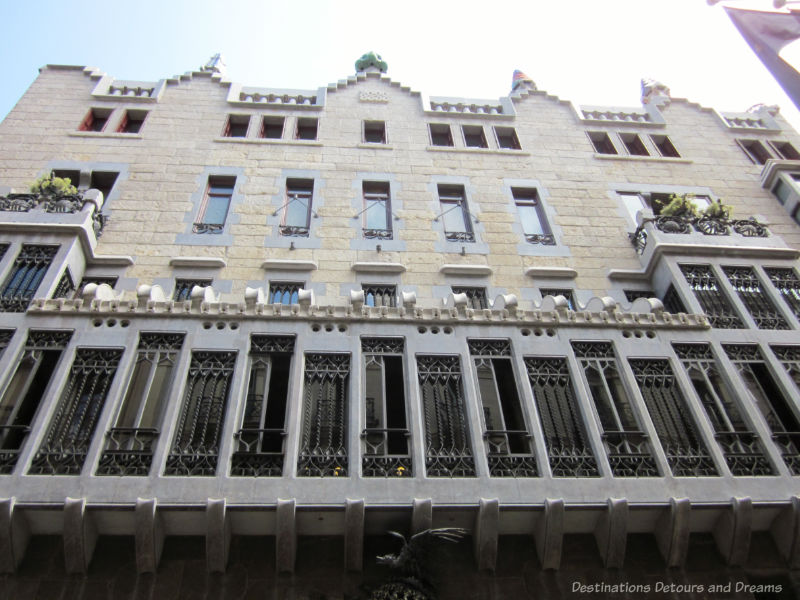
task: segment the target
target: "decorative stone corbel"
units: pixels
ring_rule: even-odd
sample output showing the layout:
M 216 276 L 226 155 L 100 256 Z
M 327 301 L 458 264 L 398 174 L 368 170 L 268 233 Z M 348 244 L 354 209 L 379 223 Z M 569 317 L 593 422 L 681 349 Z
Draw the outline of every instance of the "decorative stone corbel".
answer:
M 345 529 L 344 542 L 345 548 L 344 555 L 345 569 L 349 571 L 354 571 L 358 572 L 362 571 L 363 565 L 364 517 L 365 519 L 365 503 L 363 499 L 346 499 L 345 506 Z
M 0 573 L 14 573 L 24 557 L 30 538 L 30 530 L 26 519 L 22 512 L 15 507 L 15 498 L 0 498 Z
M 509 314 L 514 315 L 516 314 L 518 306 L 518 300 L 515 294 L 498 295 L 497 297 L 492 305 L 492 310 L 506 310 Z
M 265 305 L 265 296 L 264 289 L 261 287 L 256 288 L 246 287 L 245 292 L 245 304 L 248 309 L 255 309 L 256 305 Z
M 365 301 L 365 294 L 363 289 L 361 290 L 350 290 L 350 302 L 355 313 L 360 313 L 364 305 Z
M 300 289 L 298 292 L 298 304 L 303 307 L 307 308 L 314 304 L 314 295 L 313 290 L 307 289 Z
M 414 308 L 417 301 L 417 297 L 416 292 L 410 291 L 401 292 L 402 302 L 403 307 L 409 310 Z
M 594 532 L 599 551 L 606 568 L 621 568 L 624 564 L 627 536 L 628 512 L 628 504 L 626 499 L 619 499 L 609 498 L 607 502 L 607 511 L 602 514 L 598 520 Z
M 564 499 L 545 499 L 543 516 L 539 519 L 534 531 L 536 550 L 543 569 L 559 569 L 562 551 L 564 528 Z
M 190 301 L 192 310 L 198 311 L 211 304 L 218 303 L 219 301 L 219 295 L 215 295 L 212 285 L 203 287 L 199 286 L 194 286 L 190 293 Z
M 432 528 L 432 499 L 428 498 L 420 499 L 416 497 L 413 501 L 412 516 L 412 524 L 411 531 L 413 535 Z
M 685 562 L 689 546 L 691 505 L 688 498 L 670 498 L 670 506 L 659 516 L 654 533 L 659 550 L 668 568 L 682 567 Z
M 228 560 L 231 539 L 232 538 L 230 520 L 227 514 L 225 499 L 208 499 L 206 510 L 206 556 L 207 568 L 209 572 L 225 572 Z
M 548 295 L 543 298 L 540 308 L 541 312 L 549 312 L 554 313 L 559 317 L 563 319 L 567 318 L 569 310 L 569 304 L 567 299 L 563 296 L 559 295 L 555 297 Z
M 71 574 L 86 574 L 96 545 L 98 535 L 92 516 L 86 511 L 86 498 L 66 498 L 64 506 L 63 525 L 63 539 L 66 571 Z
M 790 504 L 775 517 L 770 527 L 770 531 L 776 546 L 790 569 L 800 569 L 800 496 L 792 496 Z
M 479 570 L 487 570 L 494 571 L 496 566 L 499 534 L 499 500 L 480 498 L 473 537 L 475 560 Z
M 729 566 L 737 567 L 745 565 L 749 552 L 752 527 L 753 510 L 751 497 L 732 497 L 730 507 L 722 513 L 714 525 L 712 532 L 719 551 Z
M 643 298 L 638 298 L 631 304 L 631 312 L 636 313 L 640 313 L 662 315 L 665 309 L 662 301 L 657 298 Z
M 276 548 L 276 570 L 280 573 L 293 573 L 295 566 L 297 542 L 296 515 L 296 499 L 278 499 L 276 509 L 276 534 L 275 538 Z
M 135 525 L 135 540 L 137 573 L 156 573 L 160 560 L 165 538 L 164 527 L 160 516 L 157 511 L 157 500 L 137 498 L 134 517 Z
M 585 306 L 585 310 L 591 313 L 599 313 L 604 312 L 611 313 L 617 308 L 617 301 L 613 298 L 609 296 L 601 297 L 597 297 L 595 296 L 590 299 Z

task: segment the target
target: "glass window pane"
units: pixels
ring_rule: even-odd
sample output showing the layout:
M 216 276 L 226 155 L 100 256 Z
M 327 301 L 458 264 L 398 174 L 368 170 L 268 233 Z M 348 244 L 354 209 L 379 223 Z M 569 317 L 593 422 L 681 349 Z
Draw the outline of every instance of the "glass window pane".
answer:
M 209 197 L 202 223 L 224 225 L 228 210 L 230 198 L 225 196 L 219 196 L 215 197 Z
M 467 232 L 471 230 L 467 227 L 463 206 L 452 203 L 443 203 L 442 205 L 444 212 L 443 216 L 445 231 L 450 232 Z
M 524 233 L 528 235 L 537 234 L 542 234 L 546 233 L 542 227 L 536 205 L 518 205 L 518 210 L 523 230 Z
M 367 200 L 368 205 L 365 214 L 365 225 L 367 229 L 388 229 L 387 219 L 386 200 Z
M 308 223 L 308 215 L 309 197 L 290 197 L 290 200 L 286 207 L 285 226 L 307 227 Z

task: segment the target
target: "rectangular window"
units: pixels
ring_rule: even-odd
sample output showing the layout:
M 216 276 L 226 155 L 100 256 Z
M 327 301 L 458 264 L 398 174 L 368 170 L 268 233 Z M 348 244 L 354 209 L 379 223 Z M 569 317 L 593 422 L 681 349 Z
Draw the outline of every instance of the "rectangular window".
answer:
M 515 130 L 513 127 L 500 127 L 496 126 L 494 129 L 498 145 L 500 148 L 507 149 L 521 150 L 521 146 Z
M 193 226 L 193 233 L 202 234 L 222 234 L 233 195 L 236 181 L 235 177 L 223 177 L 215 176 L 209 178 L 205 196 L 198 212 L 197 220 Z
M 250 117 L 249 115 L 228 115 L 223 132 L 223 137 L 228 137 L 243 138 L 247 136 L 247 132 L 249 127 Z
M 785 160 L 800 160 L 800 154 L 791 143 L 783 141 L 770 141 L 769 144 L 779 157 Z
M 611 343 L 599 342 L 572 342 L 573 349 L 584 371 L 585 379 L 596 410 L 597 421 L 600 429 L 613 475 L 619 477 L 653 477 L 659 475 L 647 435 L 642 429 L 624 386 L 619 372 Z
M 347 429 L 348 407 L 348 383 L 350 371 L 350 356 L 346 354 L 316 354 L 308 353 L 305 357 L 305 367 L 303 401 L 303 422 L 298 463 L 298 476 L 315 477 L 338 476 L 348 476 Z
M 78 348 L 64 391 L 46 436 L 33 459 L 29 474 L 70 475 L 79 475 L 85 462 L 98 420 L 101 414 L 117 369 L 123 350 L 107 348 Z
M 511 189 L 526 242 L 533 244 L 555 245 L 555 239 L 544 216 L 537 189 L 531 188 L 520 188 L 512 187 Z
M 663 157 L 676 158 L 680 158 L 680 155 L 668 136 L 664 135 L 651 135 L 650 138 L 659 153 Z
M 363 142 L 370 143 L 385 144 L 387 143 L 386 126 L 384 121 L 363 121 Z
M 119 174 L 118 172 L 92 171 L 90 179 L 90 188 L 96 189 L 103 193 L 104 200 L 107 201 L 112 191 Z M 107 207 L 105 203 L 103 209 Z
M 551 297 L 561 296 L 566 299 L 569 310 L 578 310 L 577 304 L 575 303 L 573 291 L 572 289 L 553 288 L 540 288 L 540 292 L 543 298 L 548 295 L 553 296 Z
M 673 475 L 677 477 L 718 476 L 717 469 L 704 443 L 667 359 L 629 359 L 629 362 Z
M 487 294 L 485 288 L 481 287 L 455 286 L 452 286 L 452 294 L 465 294 L 467 298 L 467 307 L 476 310 L 481 310 L 489 308 Z
M 299 292 L 305 284 L 301 282 L 287 282 L 271 281 L 269 288 L 269 304 L 278 304 L 289 305 L 298 304 L 299 298 Z
M 606 132 L 586 132 L 596 152 L 602 154 L 616 155 L 618 153 L 609 136 Z
M 774 345 L 770 348 L 783 365 L 796 386 L 800 391 L 800 346 L 782 346 Z
M 25 312 L 27 309 L 58 250 L 58 246 L 23 245 L 0 292 L 0 312 Z
M 365 297 L 365 305 L 373 307 L 396 307 L 396 285 L 365 285 L 362 286 Z
M 451 126 L 448 124 L 429 124 L 430 136 L 432 145 L 437 146 L 453 147 L 454 143 L 451 130 Z
M 772 156 L 768 150 L 760 140 L 736 140 L 739 146 L 753 163 L 761 165 L 765 164 L 768 159 L 772 158 Z
M 438 355 L 417 355 L 417 364 L 424 425 L 426 472 L 427 477 L 472 477 L 476 475 L 473 455 L 469 437 L 461 368 L 458 356 Z
M 165 475 L 190 476 L 214 476 L 216 472 L 221 435 L 236 358 L 236 352 L 223 352 L 193 351 L 186 383 L 186 389 L 174 439 L 166 463 Z
M 149 474 L 156 443 L 158 439 L 179 353 L 183 344 L 185 333 L 146 333 L 140 333 L 135 366 L 121 407 L 113 427 L 107 433 L 107 440 L 97 471 L 97 475 L 126 475 L 145 476 Z
M 470 126 L 464 125 L 462 128 L 465 144 L 467 147 L 482 148 L 488 148 L 488 144 L 485 135 L 483 126 Z
M 464 187 L 460 186 L 439 184 L 438 190 L 441 212 L 438 218 L 442 218 L 446 241 L 475 243 L 475 237 L 472 227 L 472 219 L 467 206 Z
M 772 189 L 772 192 L 776 197 L 781 204 L 785 205 L 788 199 L 793 195 L 793 191 L 789 185 L 785 181 L 778 179 L 775 185 Z
M 291 372 L 291 361 L 295 340 L 293 336 L 252 335 L 250 350 L 250 367 L 245 407 L 240 430 L 235 434 L 236 446 L 232 460 L 231 475 L 250 477 L 278 477 L 282 476 L 285 453 L 286 419 L 289 398 L 288 390 Z
M 312 212 L 313 192 L 313 180 L 299 179 L 287 179 L 287 195 L 280 230 L 281 235 L 295 237 L 309 237 L 310 220 Z
M 117 129 L 117 133 L 127 133 L 134 134 L 139 133 L 147 116 L 147 111 L 128 109 L 125 113 Z
M 757 345 L 743 344 L 723 344 L 723 348 L 737 369 L 744 384 L 744 389 L 740 392 L 744 398 L 748 397 L 755 404 L 772 433 L 773 440 L 780 450 L 784 461 L 794 475 L 800 475 L 800 423 L 796 411 L 795 403 L 784 395 Z
M 488 340 L 470 339 L 468 342 L 470 353 L 473 358 L 478 381 L 478 389 L 482 406 L 485 432 L 484 437 L 487 453 L 490 475 L 497 477 L 536 477 L 538 473 L 531 437 L 524 416 L 511 359 L 511 347 L 508 340 Z
M 211 285 L 213 280 L 211 279 L 176 279 L 173 295 L 173 300 L 177 302 L 189 300 L 191 299 L 191 293 L 194 287 L 199 287 L 203 288 Z
M 102 132 L 106 125 L 113 110 L 104 108 L 91 108 L 81 122 L 78 128 L 79 131 L 96 132 Z
M 628 154 L 642 156 L 648 156 L 649 153 L 638 134 L 629 133 L 627 134 L 620 134 L 620 138 L 624 145 Z
M 402 350 L 404 343 L 402 338 L 361 338 L 364 373 L 364 403 L 365 427 L 361 434 L 363 454 L 362 459 L 362 474 L 366 477 L 407 477 L 413 475 L 410 451 L 410 433 L 407 422 Z
M 68 267 L 64 272 L 52 296 L 54 299 L 61 298 L 70 298 L 74 295 L 75 287 Z
M 715 361 L 709 344 L 684 344 L 674 343 L 673 346 L 715 432 L 715 438 L 724 456 L 728 467 L 734 476 L 750 476 L 773 475 L 774 471 L 757 436 L 748 425 L 743 418 L 734 396 L 725 382 Z
M 72 331 L 56 331 L 30 330 L 22 354 L 17 362 L 15 370 L 0 400 L 0 474 L 10 474 L 14 468 L 33 421 L 61 356 L 72 336 Z
M 587 437 L 579 409 L 579 404 L 573 390 L 566 358 L 536 357 L 525 357 L 525 363 L 529 381 L 539 417 L 547 448 L 550 469 L 554 477 L 598 477 L 599 473 L 596 461 Z
M 785 330 L 790 328 L 783 317 L 763 290 L 760 280 L 752 267 L 738 267 L 722 266 L 723 270 L 740 299 L 756 323 L 759 329 Z
M 722 289 L 710 265 L 691 265 L 683 264 L 679 266 L 690 288 L 694 293 L 709 321 L 713 328 L 732 329 L 741 329 L 745 327 Z
M 362 232 L 365 239 L 385 239 L 389 240 L 393 238 L 391 202 L 390 195 L 390 186 L 388 182 L 363 182 L 362 189 L 364 203 Z
M 771 282 L 779 292 L 790 309 L 797 319 L 800 320 L 800 280 L 792 268 L 777 268 L 765 267 L 765 271 Z
M 283 133 L 285 122 L 285 118 L 281 116 L 275 117 L 265 116 L 262 120 L 261 129 L 259 135 L 260 138 L 273 139 L 280 139 L 283 137 Z
M 298 118 L 294 137 L 298 140 L 316 140 L 318 133 L 318 119 L 314 118 Z

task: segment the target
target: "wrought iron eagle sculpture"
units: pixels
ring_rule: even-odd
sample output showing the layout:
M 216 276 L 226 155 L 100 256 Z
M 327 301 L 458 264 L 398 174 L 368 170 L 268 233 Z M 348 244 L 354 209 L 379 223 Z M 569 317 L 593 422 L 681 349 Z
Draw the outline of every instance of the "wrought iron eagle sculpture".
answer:
M 392 530 L 386 533 L 402 539 L 403 545 L 398 554 L 389 554 L 377 557 L 377 562 L 388 566 L 396 571 L 396 575 L 373 591 L 370 596 L 370 600 L 435 600 L 436 596 L 435 588 L 430 580 L 427 568 L 430 564 L 427 558 L 428 552 L 435 541 L 440 540 L 450 542 L 458 542 L 468 533 L 465 529 L 457 528 L 439 528 L 425 530 L 412 536 L 407 540 L 405 536 Z

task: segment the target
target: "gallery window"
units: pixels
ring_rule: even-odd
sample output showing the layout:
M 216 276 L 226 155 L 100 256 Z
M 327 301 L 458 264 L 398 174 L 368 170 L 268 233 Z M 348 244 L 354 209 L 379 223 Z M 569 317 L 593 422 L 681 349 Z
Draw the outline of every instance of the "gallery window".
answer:
M 58 246 L 26 245 L 22 247 L 0 292 L 0 312 L 25 312 L 38 288 L 58 250 Z
M 278 304 L 289 305 L 298 304 L 299 298 L 299 291 L 303 289 L 304 283 L 300 282 L 288 282 L 272 281 L 269 287 L 269 304 Z
M 668 136 L 664 135 L 651 135 L 650 138 L 659 153 L 663 157 L 678 158 L 681 156 Z
M 175 279 L 175 286 L 173 294 L 173 301 L 181 301 L 190 300 L 192 291 L 195 286 L 202 287 L 206 287 L 211 285 L 213 280 L 211 279 Z
M 488 301 L 486 289 L 482 287 L 462 286 L 452 286 L 452 290 L 453 294 L 465 294 L 467 298 L 467 307 L 476 310 L 488 309 Z
M 618 153 L 607 132 L 597 131 L 599 132 L 586 132 L 592 145 L 597 153 L 602 154 L 616 155 Z
M 634 133 L 622 133 L 620 137 L 629 155 L 640 156 L 649 156 L 649 153 L 639 135 Z

